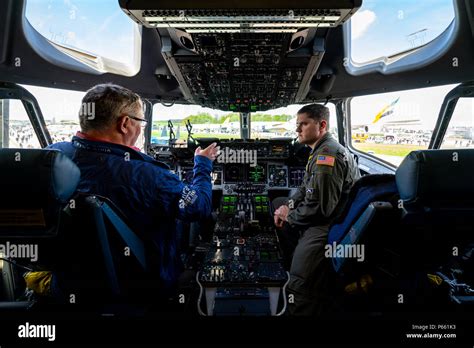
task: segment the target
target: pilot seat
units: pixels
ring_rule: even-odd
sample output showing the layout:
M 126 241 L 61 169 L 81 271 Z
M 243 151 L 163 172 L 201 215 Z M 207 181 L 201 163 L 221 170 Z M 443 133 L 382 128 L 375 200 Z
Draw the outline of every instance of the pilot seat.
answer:
M 76 309 L 98 311 L 114 311 L 124 307 L 138 305 L 156 305 L 160 297 L 160 285 L 150 264 L 157 264 L 155 254 L 148 250 L 146 240 L 132 231 L 124 215 L 107 198 L 75 192 L 80 178 L 80 170 L 67 156 L 56 150 L 24 149 L 0 149 L 0 185 L 6 199 L 0 201 L 0 244 L 11 246 L 17 245 L 37 247 L 37 256 L 33 259 L 3 256 L 1 284 L 2 288 L 0 309 L 17 308 L 21 302 L 24 310 L 58 305 L 67 312 Z M 27 291 L 23 275 L 28 272 L 51 272 L 52 276 L 43 282 L 49 283 L 46 293 L 36 294 Z

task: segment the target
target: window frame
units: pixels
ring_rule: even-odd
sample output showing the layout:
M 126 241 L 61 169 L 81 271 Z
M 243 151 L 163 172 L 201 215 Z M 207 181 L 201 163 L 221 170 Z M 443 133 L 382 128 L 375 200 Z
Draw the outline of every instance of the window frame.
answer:
M 440 149 L 448 128 L 458 100 L 460 98 L 474 98 L 474 81 L 468 81 L 460 84 L 456 86 L 447 93 L 444 98 L 436 121 L 430 141 L 428 145 L 427 149 Z M 353 97 L 343 99 L 342 107 L 345 111 L 344 118 L 346 123 L 345 134 L 344 138 L 348 147 L 351 151 L 376 163 L 391 169 L 395 170 L 399 167 L 376 156 L 357 149 L 352 145 L 351 104 Z
M 352 60 L 352 55 L 351 48 L 352 44 L 351 33 L 351 24 L 350 20 L 343 24 L 344 66 L 348 74 L 355 76 L 365 75 L 371 73 L 380 73 L 385 75 L 394 74 L 417 69 L 427 66 L 438 60 L 447 53 L 459 35 L 460 29 L 460 22 L 459 18 L 461 14 L 459 10 L 457 2 L 453 0 L 454 19 L 443 32 L 431 41 L 421 46 L 398 53 L 391 56 L 380 57 L 364 63 L 359 63 Z
M 21 100 L 37 138 L 40 145 L 43 148 L 51 144 L 52 140 L 46 125 L 39 105 L 35 97 L 28 91 L 24 88 L 14 83 L 0 83 L 0 99 Z
M 468 81 L 460 84 L 453 88 L 445 97 L 441 106 L 437 121 L 434 129 L 432 137 L 429 144 L 429 149 L 440 149 L 456 107 L 459 98 L 474 98 L 474 81 Z
M 69 47 L 59 44 L 48 39 L 38 32 L 29 21 L 26 16 L 26 11 L 27 1 L 24 1 L 23 5 L 20 29 L 22 31 L 25 38 L 31 47 L 40 57 L 53 64 L 68 70 L 95 75 L 101 75 L 107 73 L 113 73 L 121 76 L 132 77 L 138 74 L 141 70 L 142 50 L 142 32 L 143 28 L 134 23 L 133 43 L 134 59 L 133 66 L 130 66 L 125 63 L 104 57 L 94 53 L 84 52 L 83 50 Z

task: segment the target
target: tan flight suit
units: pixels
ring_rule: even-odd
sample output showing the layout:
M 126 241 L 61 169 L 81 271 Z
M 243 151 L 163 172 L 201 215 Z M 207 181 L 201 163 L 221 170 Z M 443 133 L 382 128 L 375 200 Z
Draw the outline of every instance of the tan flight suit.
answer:
M 290 211 L 288 215 L 288 222 L 292 231 L 300 231 L 300 237 L 294 251 L 290 269 L 290 281 L 288 285 L 289 294 L 294 296 L 288 305 L 289 313 L 295 315 L 312 315 L 321 313 L 328 299 L 328 280 L 330 261 L 324 257 L 324 248 L 327 243 L 328 232 L 330 223 L 344 208 L 350 189 L 360 177 L 358 167 L 352 155 L 327 132 L 312 151 L 309 157 L 302 186 L 298 190 L 289 200 Z

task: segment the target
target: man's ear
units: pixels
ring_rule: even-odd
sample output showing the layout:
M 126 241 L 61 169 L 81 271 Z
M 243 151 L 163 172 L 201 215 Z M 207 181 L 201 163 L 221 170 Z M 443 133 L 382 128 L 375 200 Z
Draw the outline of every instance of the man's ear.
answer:
M 125 116 L 119 118 L 117 124 L 117 131 L 122 134 L 127 134 L 129 130 L 130 124 L 130 118 Z
M 322 128 L 326 130 L 327 130 L 327 121 L 325 120 L 321 120 L 320 123 L 320 128 Z

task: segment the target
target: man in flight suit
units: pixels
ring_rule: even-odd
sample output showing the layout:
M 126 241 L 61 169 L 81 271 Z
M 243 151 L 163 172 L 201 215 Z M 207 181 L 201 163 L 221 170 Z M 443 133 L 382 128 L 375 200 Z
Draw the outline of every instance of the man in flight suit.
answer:
M 199 147 L 195 150 L 193 182 L 187 186 L 164 164 L 141 152 L 134 146 L 141 132 L 142 127 L 147 121 L 144 116 L 142 102 L 139 95 L 121 86 L 110 84 L 100 84 L 88 90 L 82 101 L 79 117 L 81 131 L 76 134 L 70 142 L 59 142 L 48 147 L 60 150 L 73 160 L 81 170 L 81 176 L 77 191 L 108 197 L 125 214 L 133 230 L 150 241 L 158 255 L 158 264 L 153 267 L 158 269 L 161 287 L 165 296 L 172 295 L 181 271 L 177 243 L 176 219 L 191 221 L 204 219 L 210 215 L 212 207 L 212 186 L 210 172 L 218 151 L 215 143 L 203 150 Z
M 324 255 L 324 249 L 326 244 L 330 224 L 343 209 L 349 192 L 355 181 L 359 179 L 360 175 L 356 162 L 350 153 L 332 137 L 328 131 L 329 111 L 327 107 L 317 104 L 303 106 L 297 113 L 297 130 L 299 142 L 312 148 L 308 161 L 302 186 L 297 191 L 288 201 L 277 209 L 274 214 L 275 223 L 278 227 L 282 228 L 280 238 L 285 246 L 284 253 L 291 253 L 292 245 L 295 246 L 291 261 L 290 278 L 288 289 L 294 300 L 289 302 L 288 309 L 291 315 L 318 315 L 324 310 L 324 306 L 328 300 L 328 287 L 329 261 Z

